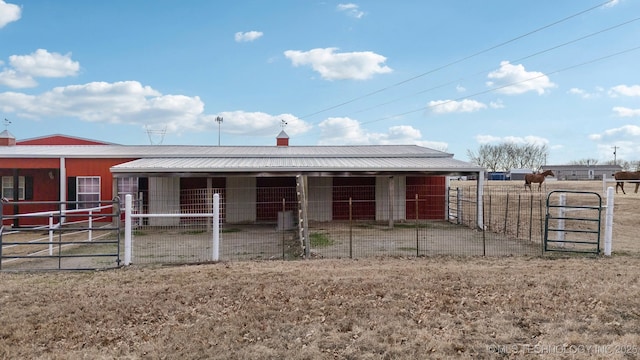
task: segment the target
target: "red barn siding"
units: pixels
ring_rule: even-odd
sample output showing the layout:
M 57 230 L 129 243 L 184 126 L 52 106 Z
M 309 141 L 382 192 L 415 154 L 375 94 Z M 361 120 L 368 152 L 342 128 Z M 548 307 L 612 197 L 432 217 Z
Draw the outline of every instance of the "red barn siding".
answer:
M 182 212 L 196 212 L 203 213 L 211 210 L 203 206 L 203 200 L 207 195 L 207 178 L 203 177 L 180 178 L 180 206 Z M 220 194 L 222 202 L 225 196 L 226 178 L 221 177 L 212 178 L 212 187 L 215 192 Z M 222 221 L 224 221 L 225 215 L 223 211 L 222 216 Z
M 256 217 L 257 221 L 277 221 L 277 216 L 278 212 L 282 211 L 282 199 L 285 198 L 285 211 L 293 210 L 297 210 L 296 178 L 292 177 L 258 177 L 256 180 L 257 189 L 256 198 Z
M 57 158 L 49 158 L 45 159 L 35 158 L 5 158 L 1 160 L 0 165 L 4 170 L 17 169 L 59 169 L 60 164 L 60 160 Z
M 338 220 L 349 220 L 349 199 L 352 198 L 352 219 L 357 220 L 375 220 L 376 205 L 375 198 L 375 187 L 376 181 L 375 177 L 337 177 L 333 179 L 333 197 L 332 201 L 333 219 Z
M 126 162 L 131 161 L 136 159 L 66 159 L 65 162 L 67 177 L 90 176 L 99 176 L 101 185 L 101 200 L 112 200 L 117 194 L 113 194 L 113 178 L 110 171 L 110 167 Z
M 446 178 L 443 176 L 435 176 L 413 177 L 406 177 L 406 219 L 416 219 L 416 193 L 418 196 L 418 219 L 444 219 L 446 206 Z

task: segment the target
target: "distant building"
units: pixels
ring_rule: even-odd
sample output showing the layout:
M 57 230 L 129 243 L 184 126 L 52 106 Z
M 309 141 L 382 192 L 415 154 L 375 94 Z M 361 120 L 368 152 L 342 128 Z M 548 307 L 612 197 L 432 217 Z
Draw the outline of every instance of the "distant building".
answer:
M 542 170 L 552 170 L 558 180 L 601 180 L 603 176 L 612 177 L 615 172 L 623 170 L 620 165 L 544 165 Z
M 498 171 L 494 172 L 488 172 L 487 175 L 487 179 L 490 180 L 509 180 L 508 173 L 504 171 Z
M 531 169 L 511 169 L 508 174 L 509 179 L 512 180 L 524 180 L 526 174 L 530 174 L 535 173 L 535 171 Z

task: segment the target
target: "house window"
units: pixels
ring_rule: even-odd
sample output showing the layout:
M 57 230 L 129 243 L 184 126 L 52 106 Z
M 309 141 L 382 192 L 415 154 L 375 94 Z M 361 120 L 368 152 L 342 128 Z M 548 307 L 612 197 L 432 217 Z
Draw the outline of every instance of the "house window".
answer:
M 126 194 L 131 194 L 135 199 L 135 196 L 138 191 L 138 177 L 127 177 L 125 178 L 117 178 L 118 190 L 118 196 L 123 200 Z
M 14 200 L 14 178 L 11 176 L 2 176 L 2 197 L 12 201 Z M 25 200 L 25 176 L 19 176 L 18 197 L 19 200 Z
M 117 178 L 117 193 L 122 207 L 125 201 L 125 197 L 127 194 L 131 194 L 133 203 L 134 205 L 137 198 L 138 186 L 138 177 L 128 177 L 124 178 Z
M 77 177 L 77 194 L 78 208 L 83 209 L 97 207 L 99 206 L 100 196 L 100 177 Z

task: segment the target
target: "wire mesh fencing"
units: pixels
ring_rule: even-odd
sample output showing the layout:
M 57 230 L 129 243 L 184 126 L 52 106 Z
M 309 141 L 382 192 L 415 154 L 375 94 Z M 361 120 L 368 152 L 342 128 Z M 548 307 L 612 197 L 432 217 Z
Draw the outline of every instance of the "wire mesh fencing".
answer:
M 219 244 L 220 260 L 291 260 L 305 258 L 359 258 L 375 256 L 410 257 L 440 255 L 467 256 L 541 255 L 544 220 L 544 193 L 525 193 L 507 188 L 495 188 L 485 192 L 482 207 L 478 206 L 476 186 L 455 187 L 443 193 L 427 187 L 405 191 L 388 197 L 381 196 L 374 186 L 348 186 L 342 187 L 316 188 L 305 204 L 308 210 L 306 219 L 302 218 L 302 205 L 299 201 L 295 187 L 274 187 L 267 189 L 207 189 L 183 190 L 180 195 L 180 204 L 161 206 L 150 204 L 144 205 L 139 209 L 163 209 L 171 213 L 182 213 L 186 216 L 144 217 L 135 225 L 133 232 L 133 263 L 188 263 L 212 261 L 212 219 L 187 215 L 211 210 L 211 195 L 216 193 L 220 195 Z M 159 201 L 161 194 L 152 194 L 151 198 Z M 479 222 L 478 209 L 483 212 Z M 237 193 L 243 194 L 238 201 Z

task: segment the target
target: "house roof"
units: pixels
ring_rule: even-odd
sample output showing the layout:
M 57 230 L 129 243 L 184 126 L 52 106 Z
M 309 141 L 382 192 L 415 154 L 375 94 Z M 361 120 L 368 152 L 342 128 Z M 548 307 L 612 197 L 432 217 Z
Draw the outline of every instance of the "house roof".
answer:
M 50 135 L 18 140 L 15 145 L 115 145 L 117 144 L 102 141 L 79 137 L 72 136 L 61 134 L 52 134 Z

